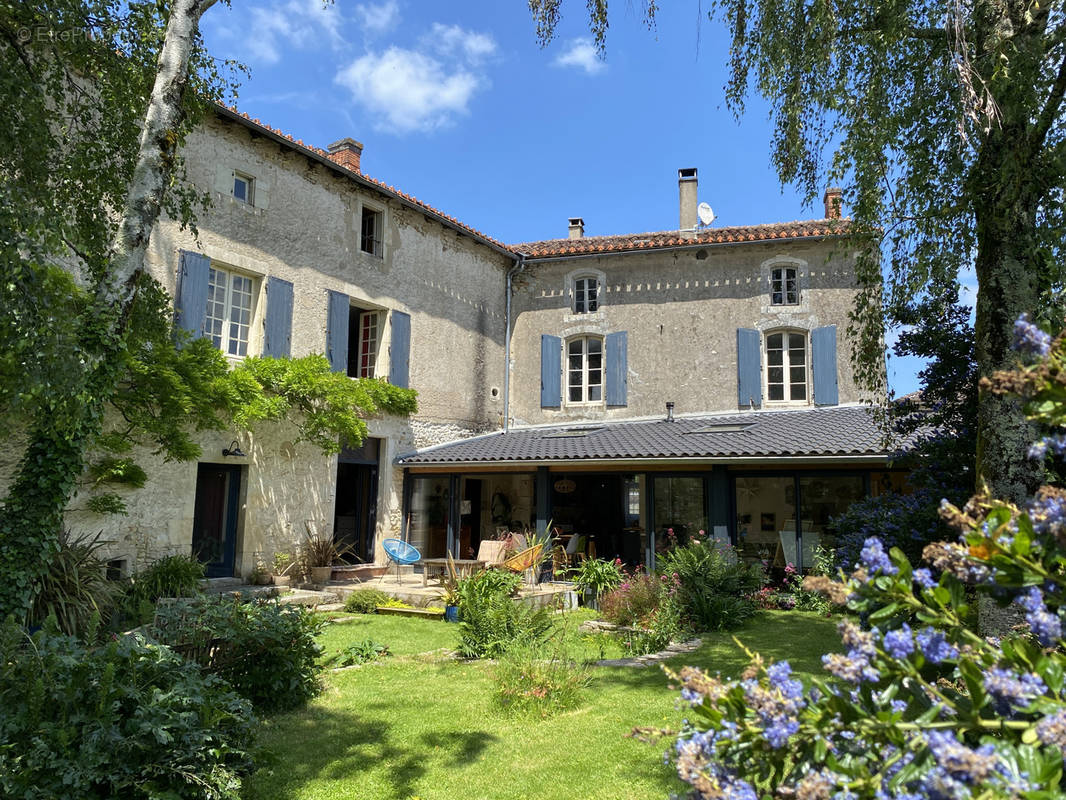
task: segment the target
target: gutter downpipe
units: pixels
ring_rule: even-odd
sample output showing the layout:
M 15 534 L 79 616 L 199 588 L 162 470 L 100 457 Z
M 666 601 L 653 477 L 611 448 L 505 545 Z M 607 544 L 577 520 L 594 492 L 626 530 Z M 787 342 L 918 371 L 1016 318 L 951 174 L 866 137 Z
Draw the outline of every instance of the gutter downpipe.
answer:
M 504 417 L 503 432 L 508 432 L 510 425 L 509 402 L 511 323 L 511 307 L 512 281 L 525 267 L 526 254 L 520 253 L 516 256 L 514 265 L 508 269 L 506 276 L 505 319 L 505 367 L 503 397 Z

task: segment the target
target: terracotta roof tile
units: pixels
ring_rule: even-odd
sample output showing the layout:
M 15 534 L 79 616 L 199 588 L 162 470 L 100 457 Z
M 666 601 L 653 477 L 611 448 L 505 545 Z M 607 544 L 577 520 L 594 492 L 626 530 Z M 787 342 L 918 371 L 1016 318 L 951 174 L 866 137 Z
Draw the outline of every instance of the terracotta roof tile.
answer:
M 851 223 L 848 219 L 838 220 L 821 219 L 708 229 L 686 237 L 675 231 L 652 232 L 609 236 L 593 236 L 576 239 L 565 238 L 513 244 L 512 249 L 524 253 L 531 259 L 567 255 L 630 251 L 664 247 L 693 246 L 792 238 L 811 238 L 848 235 Z
M 257 118 L 252 120 L 247 113 L 239 112 L 236 107 L 219 104 L 244 124 L 265 130 L 292 143 L 296 147 L 312 153 L 329 161 L 336 170 L 351 175 L 361 182 L 372 184 L 377 189 L 395 195 L 412 205 L 450 222 L 457 228 L 495 246 L 500 249 L 517 254 L 514 248 L 499 241 L 418 199 L 360 171 L 351 170 L 331 160 L 328 151 L 305 143 L 301 140 L 297 140 L 282 131 L 262 122 Z

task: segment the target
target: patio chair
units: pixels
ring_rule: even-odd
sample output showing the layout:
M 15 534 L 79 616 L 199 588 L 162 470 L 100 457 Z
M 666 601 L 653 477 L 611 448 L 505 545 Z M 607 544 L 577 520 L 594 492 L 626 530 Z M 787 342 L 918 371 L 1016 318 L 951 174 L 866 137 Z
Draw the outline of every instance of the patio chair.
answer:
M 413 564 L 421 560 L 421 555 L 418 549 L 408 543 L 398 539 L 390 538 L 383 541 L 383 548 L 389 560 L 396 563 L 396 571 L 397 583 L 400 583 L 400 565 L 406 565 Z M 384 580 L 385 574 L 383 574 L 380 580 Z
M 520 574 L 539 566 L 543 558 L 543 545 L 537 545 L 520 552 L 504 561 L 502 566 L 506 569 Z M 534 581 L 532 578 L 529 583 L 532 585 Z

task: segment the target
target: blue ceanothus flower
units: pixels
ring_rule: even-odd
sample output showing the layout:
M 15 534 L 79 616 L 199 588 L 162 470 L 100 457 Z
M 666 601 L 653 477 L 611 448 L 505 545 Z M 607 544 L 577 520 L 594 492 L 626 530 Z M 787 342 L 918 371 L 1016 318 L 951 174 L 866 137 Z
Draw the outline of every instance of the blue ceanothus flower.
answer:
M 1014 324 L 1014 350 L 1043 357 L 1049 354 L 1052 341 L 1052 337 L 1030 322 L 1028 314 L 1022 314 Z
M 1014 601 L 1027 610 L 1026 619 L 1033 633 L 1044 646 L 1054 646 L 1062 636 L 1062 630 L 1061 621 L 1057 614 L 1049 611 L 1045 603 L 1043 594 L 1039 588 L 1034 586 L 1025 593 L 1019 594 Z

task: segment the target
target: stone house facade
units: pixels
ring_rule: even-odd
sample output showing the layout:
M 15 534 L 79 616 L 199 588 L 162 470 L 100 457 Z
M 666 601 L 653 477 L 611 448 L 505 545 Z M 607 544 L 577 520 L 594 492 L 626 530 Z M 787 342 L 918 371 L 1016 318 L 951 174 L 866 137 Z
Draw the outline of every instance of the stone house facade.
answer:
M 669 402 L 678 420 L 728 414 L 756 417 L 855 407 L 864 399 L 853 381 L 844 332 L 857 287 L 837 194 L 828 193 L 825 219 L 729 229 L 697 225 L 695 169 L 679 174 L 680 230 L 620 237 L 584 237 L 581 219 L 571 219 L 568 238 L 507 246 L 360 172 L 361 145 L 348 138 L 320 151 L 230 109 L 221 108 L 192 133 L 184 147 L 189 181 L 212 194 L 212 207 L 197 216 L 198 236 L 165 219 L 152 235 L 147 267 L 174 296 L 177 323 L 195 335 L 210 336 L 227 356 L 326 354 L 335 369 L 356 377 L 381 377 L 419 392 L 419 412 L 409 419 L 369 419 L 370 437 L 361 449 L 328 458 L 297 439 L 290 423 L 203 435 L 200 463 L 170 463 L 144 456 L 150 482 L 125 497 L 130 514 L 105 520 L 71 506 L 67 522 L 74 530 L 104 531 L 111 557 L 130 570 L 168 553 L 198 553 L 215 576 L 248 575 L 277 551 L 292 550 L 310 532 L 332 534 L 352 544 L 361 560 L 384 563 L 381 541 L 390 536 L 407 538 L 429 556 L 468 555 L 500 526 L 543 526 L 555 514 L 569 534 L 598 533 L 602 550 L 635 562 L 652 559 L 661 521 L 654 510 L 659 475 L 681 507 L 704 498 L 687 513 L 717 535 L 737 541 L 754 512 L 736 505 L 736 493 L 785 456 L 754 450 L 738 465 L 706 448 L 695 456 L 610 453 L 522 458 L 506 451 L 522 436 L 599 425 L 628 436 L 626 426 L 662 416 Z M 774 476 L 793 486 L 790 503 L 757 521 L 770 545 L 778 528 L 803 519 L 801 482 L 821 469 L 844 500 L 875 490 L 885 482 L 887 456 L 870 438 L 874 425 L 852 414 L 846 424 L 861 431 L 836 451 L 785 453 L 811 475 Z M 501 450 L 468 456 L 450 448 L 492 441 Z

